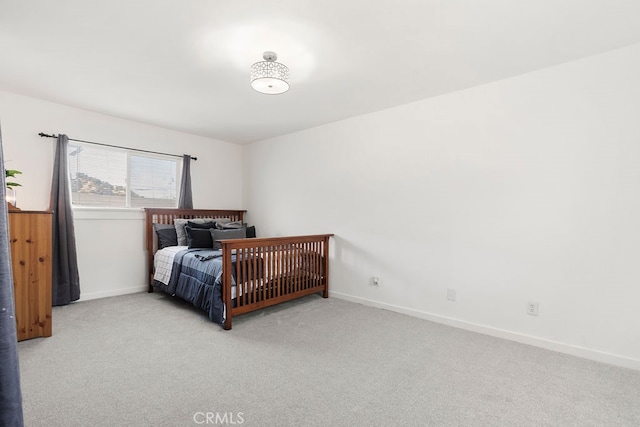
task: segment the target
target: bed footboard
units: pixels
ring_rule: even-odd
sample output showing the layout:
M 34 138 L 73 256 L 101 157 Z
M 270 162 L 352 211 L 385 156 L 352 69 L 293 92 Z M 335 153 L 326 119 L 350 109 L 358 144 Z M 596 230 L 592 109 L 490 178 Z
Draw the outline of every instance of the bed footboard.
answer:
M 284 237 L 222 240 L 223 262 L 223 276 L 222 293 L 226 311 L 224 329 L 231 329 L 233 316 L 249 312 L 314 293 L 321 293 L 324 298 L 328 298 L 329 256 L 329 240 L 332 234 Z M 236 288 L 236 298 L 232 299 L 233 276 L 235 276 Z M 232 254 L 235 254 L 235 265 L 232 265 Z M 227 273 L 234 271 L 234 275 Z

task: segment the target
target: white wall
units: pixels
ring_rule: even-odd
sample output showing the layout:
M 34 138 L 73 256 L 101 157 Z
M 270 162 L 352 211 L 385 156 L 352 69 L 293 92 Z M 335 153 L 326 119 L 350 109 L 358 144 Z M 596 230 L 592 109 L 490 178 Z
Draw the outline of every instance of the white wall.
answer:
M 245 206 L 260 235 L 335 232 L 331 277 L 332 295 L 383 307 L 458 326 L 616 364 L 640 369 L 640 285 L 640 44 L 619 50 L 463 91 L 245 146 Z M 524 314 L 528 301 L 540 302 L 538 318 Z M 447 301 L 447 288 L 457 290 L 457 302 Z M 380 276 L 380 287 L 370 285 L 371 276 Z
M 236 177 L 241 168 L 242 156 L 241 146 L 120 119 L 0 91 L 0 117 L 6 166 L 23 171 L 17 180 L 23 185 L 18 190 L 18 206 L 23 210 L 48 210 L 55 143 L 55 139 L 38 137 L 38 133 L 65 133 L 71 138 L 80 139 L 181 155 L 187 153 L 198 157 L 191 167 L 194 204 L 195 208 L 217 208 L 240 209 L 242 202 L 242 181 Z M 144 290 L 147 283 L 144 237 L 144 218 L 141 210 L 74 210 L 82 300 Z M 236 179 L 220 181 L 233 173 Z

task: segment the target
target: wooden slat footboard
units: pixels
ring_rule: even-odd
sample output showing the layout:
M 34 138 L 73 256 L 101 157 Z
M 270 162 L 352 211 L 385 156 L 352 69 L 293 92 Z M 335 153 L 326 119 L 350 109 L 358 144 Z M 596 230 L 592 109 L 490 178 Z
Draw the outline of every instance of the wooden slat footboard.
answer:
M 329 252 L 329 240 L 332 234 L 266 238 L 222 240 L 223 260 L 223 283 L 222 294 L 226 309 L 225 329 L 231 329 L 233 316 L 312 294 L 321 292 L 324 298 L 328 298 Z M 237 285 L 234 294 L 233 289 L 234 278 Z

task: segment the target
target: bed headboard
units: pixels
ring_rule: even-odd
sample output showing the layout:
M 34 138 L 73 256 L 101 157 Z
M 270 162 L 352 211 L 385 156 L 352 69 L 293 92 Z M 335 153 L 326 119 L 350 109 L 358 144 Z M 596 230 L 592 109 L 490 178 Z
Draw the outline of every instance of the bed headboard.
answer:
M 144 208 L 145 214 L 145 233 L 148 264 L 148 270 L 150 278 L 149 285 L 152 291 L 153 276 L 154 256 L 156 249 L 156 241 L 153 226 L 154 223 L 165 224 L 173 224 L 175 219 L 213 218 L 229 218 L 233 221 L 239 221 L 244 222 L 244 218 L 245 210 L 196 209 L 158 208 Z

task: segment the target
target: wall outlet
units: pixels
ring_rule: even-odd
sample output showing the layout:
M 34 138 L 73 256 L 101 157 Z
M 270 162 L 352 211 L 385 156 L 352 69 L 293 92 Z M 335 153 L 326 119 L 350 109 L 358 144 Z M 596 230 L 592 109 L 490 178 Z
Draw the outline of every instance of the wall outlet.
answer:
M 371 278 L 371 284 L 374 286 L 379 286 L 380 282 L 379 277 L 375 276 Z
M 456 290 L 454 289 L 448 288 L 447 291 L 447 299 L 451 301 L 456 301 L 457 296 L 456 295 Z
M 528 302 L 527 305 L 527 309 L 526 313 L 529 315 L 536 316 L 538 316 L 539 312 L 539 303 L 537 302 Z

